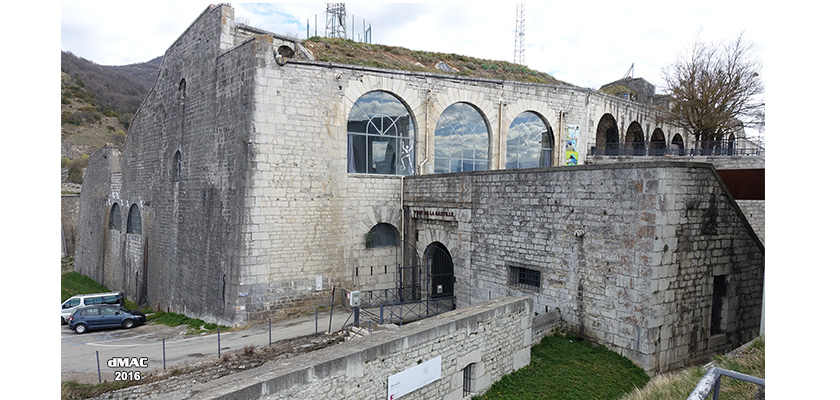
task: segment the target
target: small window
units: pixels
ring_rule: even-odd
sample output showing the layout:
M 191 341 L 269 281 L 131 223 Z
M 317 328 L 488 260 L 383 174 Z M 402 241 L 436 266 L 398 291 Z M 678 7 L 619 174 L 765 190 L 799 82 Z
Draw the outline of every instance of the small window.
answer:
M 467 397 L 471 396 L 475 394 L 476 387 L 475 382 L 475 373 L 476 365 L 475 363 L 471 363 L 464 368 L 463 373 L 463 397 Z
M 385 223 L 381 223 L 374 226 L 365 236 L 365 243 L 367 248 L 395 246 L 397 245 L 398 235 L 396 228 L 389 224 Z
M 181 179 L 182 160 L 181 153 L 179 150 L 175 152 L 173 163 L 173 181 L 178 183 Z
M 723 315 L 723 311 L 725 302 L 726 290 L 726 275 L 722 275 L 718 276 L 714 276 L 713 299 L 711 321 L 711 334 L 714 335 L 726 332 L 724 328 L 725 327 Z
M 130 208 L 128 217 L 127 228 L 127 233 L 142 234 L 142 223 L 139 208 L 135 203 Z
M 521 267 L 509 266 L 509 285 L 517 288 L 529 290 L 539 290 L 540 288 L 541 275 L 540 271 Z

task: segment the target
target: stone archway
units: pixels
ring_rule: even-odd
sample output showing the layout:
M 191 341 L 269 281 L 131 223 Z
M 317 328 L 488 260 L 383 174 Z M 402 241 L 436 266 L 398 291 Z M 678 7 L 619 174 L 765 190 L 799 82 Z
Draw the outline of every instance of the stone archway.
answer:
M 666 141 L 664 133 L 660 128 L 656 128 L 651 136 L 650 145 L 649 149 L 648 154 L 652 156 L 661 156 L 665 155 L 667 150 Z
M 441 298 L 454 296 L 454 266 L 451 255 L 446 246 L 439 242 L 433 242 L 427 246 L 424 252 L 424 263 L 428 276 L 428 285 L 429 298 Z
M 629 125 L 625 138 L 625 154 L 630 154 L 634 156 L 644 156 L 646 153 L 644 132 L 641 125 L 635 121 Z
M 617 122 L 611 114 L 604 114 L 599 121 L 596 132 L 596 155 L 617 155 L 619 152 L 620 144 L 620 140 Z

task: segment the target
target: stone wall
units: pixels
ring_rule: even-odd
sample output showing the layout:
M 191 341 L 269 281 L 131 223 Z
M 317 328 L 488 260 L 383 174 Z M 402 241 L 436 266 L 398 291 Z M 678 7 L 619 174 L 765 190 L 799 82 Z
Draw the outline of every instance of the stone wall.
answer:
M 77 194 L 61 194 L 61 217 L 62 239 L 61 251 L 62 257 L 71 256 L 75 256 L 76 239 L 78 227 L 79 206 L 80 196 Z
M 422 250 L 434 240 L 452 250 L 455 267 L 455 292 L 459 306 L 501 296 L 530 296 L 537 311 L 558 309 L 563 328 L 602 342 L 649 372 L 667 371 L 716 352 L 734 347 L 758 334 L 763 282 L 763 247 L 711 165 L 666 162 L 537 169 L 516 171 L 449 174 L 439 176 L 406 178 L 405 205 L 411 218 L 408 230 L 417 232 L 417 247 Z M 723 307 L 725 335 L 711 335 L 712 286 L 715 275 L 726 275 L 728 289 Z M 523 287 L 510 280 L 512 268 L 523 268 L 540 273 L 538 287 Z
M 615 119 L 620 133 L 636 122 L 648 134 L 659 127 L 669 139 L 679 130 L 663 124 L 661 110 L 591 90 L 564 85 L 547 85 L 332 64 L 294 57 L 279 63 L 274 52 L 280 45 L 300 48 L 286 38 L 256 30 L 238 29 L 230 5 L 209 6 L 166 51 L 156 84 L 134 118 L 117 164 L 92 159 L 82 196 L 79 231 L 87 229 L 77 251 L 77 270 L 127 293 L 129 298 L 153 307 L 228 325 L 298 314 L 329 302 L 330 287 L 367 290 L 393 285 L 396 277 L 384 268 L 400 258 L 390 251 L 365 248 L 364 236 L 378 222 L 395 226 L 401 240 L 424 243 L 443 242 L 466 270 L 478 271 L 496 261 L 478 259 L 473 263 L 474 246 L 483 247 L 490 226 L 468 224 L 473 214 L 427 221 L 439 227 L 417 231 L 408 227 L 402 203 L 404 180 L 400 177 L 347 173 L 347 127 L 350 110 L 363 94 L 378 90 L 392 94 L 406 107 L 415 128 L 415 170 L 424 175 L 434 170 L 434 132 L 444 110 L 455 103 L 469 103 L 482 115 L 489 132 L 488 149 L 490 169 L 505 168 L 507 133 L 514 118 L 526 111 L 537 113 L 553 132 L 552 166 L 562 164 L 568 125 L 581 127 L 577 149 L 585 160 L 587 149 L 594 145 L 597 123 L 606 113 Z M 510 253 L 527 253 L 533 245 L 526 231 L 511 231 Z M 544 214 L 550 225 L 566 226 L 562 218 L 573 206 L 577 192 L 572 191 L 561 214 Z M 126 233 L 127 216 L 132 205 L 139 209 L 142 233 Z M 122 213 L 121 231 L 108 232 L 108 210 L 117 203 Z M 622 214 L 621 205 L 604 205 L 614 214 Z M 566 178 L 570 188 L 577 187 L 574 174 Z
M 345 399 L 353 398 L 380 399 L 388 397 L 388 377 L 437 357 L 441 357 L 441 378 L 406 395 L 401 399 L 461 399 L 482 393 L 503 376 L 530 363 L 532 304 L 529 298 L 500 298 L 403 326 L 375 332 L 371 335 L 293 358 L 271 363 L 240 373 L 226 376 L 208 383 L 157 395 L 161 399 L 302 399 L 322 398 Z M 463 369 L 470 364 L 474 364 L 475 392 L 465 397 L 463 391 Z

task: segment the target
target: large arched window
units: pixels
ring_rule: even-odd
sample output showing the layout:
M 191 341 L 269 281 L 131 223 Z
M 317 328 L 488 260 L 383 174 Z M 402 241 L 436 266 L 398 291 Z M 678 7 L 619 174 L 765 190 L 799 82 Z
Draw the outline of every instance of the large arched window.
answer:
M 116 203 L 114 203 L 111 208 L 109 218 L 109 225 L 110 229 L 120 231 L 121 229 L 121 213 L 119 205 Z
M 142 223 L 139 209 L 137 205 L 133 204 L 130 208 L 128 216 L 127 227 L 127 233 L 142 234 Z
M 405 105 L 392 94 L 380 91 L 366 93 L 358 99 L 350 111 L 347 122 L 348 138 L 347 156 L 349 173 L 404 175 L 414 175 L 414 125 Z
M 396 246 L 398 239 L 398 231 L 394 226 L 387 223 L 379 223 L 372 228 L 365 236 L 365 243 L 367 248 L 378 247 Z
M 505 169 L 528 168 L 551 166 L 552 148 L 552 131 L 540 116 L 529 111 L 520 114 L 514 119 L 509 128 L 506 149 Z
M 447 108 L 441 115 L 437 123 L 434 135 L 434 145 L 435 173 L 487 170 L 489 166 L 489 131 L 485 120 L 475 107 L 465 103 L 455 103 Z

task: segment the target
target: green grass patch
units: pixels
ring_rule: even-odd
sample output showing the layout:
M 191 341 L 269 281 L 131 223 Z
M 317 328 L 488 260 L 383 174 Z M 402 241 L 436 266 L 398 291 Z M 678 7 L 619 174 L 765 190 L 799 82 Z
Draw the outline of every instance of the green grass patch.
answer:
M 579 339 L 572 335 L 557 333 L 545 337 L 531 349 L 531 364 L 505 376 L 491 387 L 484 395 L 472 398 L 477 400 L 516 399 L 597 399 L 602 400 L 617 399 L 638 387 L 642 387 L 650 380 L 644 371 L 627 359 L 604 347 Z
M 69 381 L 63 381 L 61 384 L 61 400 L 68 400 L 85 399 L 98 396 L 107 392 L 124 388 L 130 386 L 130 382 L 126 381 L 107 381 L 97 384 L 86 384 Z
M 209 332 L 214 332 L 218 329 L 222 331 L 226 331 L 230 329 L 229 327 L 205 322 L 202 320 L 195 318 L 190 318 L 181 314 L 166 312 L 154 312 L 147 316 L 147 322 L 163 324 L 172 327 L 186 325 L 189 329 L 187 333 L 190 334 L 195 334 Z

